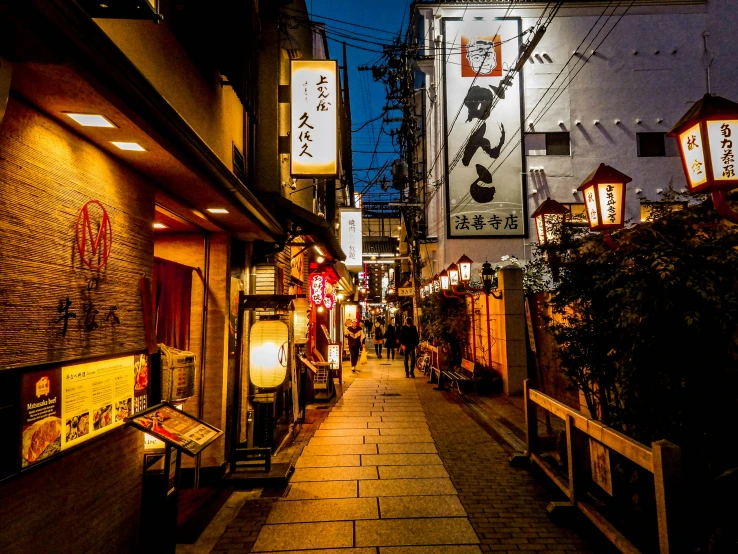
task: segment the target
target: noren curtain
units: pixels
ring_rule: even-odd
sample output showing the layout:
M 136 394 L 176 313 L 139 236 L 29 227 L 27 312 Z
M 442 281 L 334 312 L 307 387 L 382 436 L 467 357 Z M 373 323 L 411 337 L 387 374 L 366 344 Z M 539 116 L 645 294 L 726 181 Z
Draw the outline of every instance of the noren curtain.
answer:
M 157 342 L 182 350 L 188 350 L 189 343 L 190 321 L 192 296 L 192 274 L 193 268 L 167 260 L 155 258 L 153 276 L 153 298 L 156 317 L 156 326 Z

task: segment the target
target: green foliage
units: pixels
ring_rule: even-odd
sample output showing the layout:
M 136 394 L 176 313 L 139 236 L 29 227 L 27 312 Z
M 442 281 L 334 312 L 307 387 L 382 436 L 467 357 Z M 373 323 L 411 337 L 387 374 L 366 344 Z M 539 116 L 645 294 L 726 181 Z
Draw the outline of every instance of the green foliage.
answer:
M 421 302 L 422 311 L 419 318 L 423 331 L 424 340 L 434 341 L 438 344 L 448 346 L 452 355 L 446 360 L 450 363 L 459 362 L 461 358 L 461 347 L 466 343 L 470 327 L 470 319 L 464 302 L 453 298 L 447 298 L 440 294 L 432 294 Z
M 738 286 L 738 228 L 721 220 L 708 200 L 680 211 L 665 210 L 659 217 L 613 235 L 620 248 L 609 250 L 598 233 L 569 238 L 565 246 L 545 248 L 550 259 L 566 260 L 550 302 L 560 319 L 550 327 L 559 345 L 562 365 L 569 379 L 584 395 L 591 414 L 645 444 L 658 439 L 669 439 L 682 447 L 686 464 L 700 476 L 713 476 L 737 464 L 732 450 L 724 447 L 725 438 L 734 434 L 738 404 Z

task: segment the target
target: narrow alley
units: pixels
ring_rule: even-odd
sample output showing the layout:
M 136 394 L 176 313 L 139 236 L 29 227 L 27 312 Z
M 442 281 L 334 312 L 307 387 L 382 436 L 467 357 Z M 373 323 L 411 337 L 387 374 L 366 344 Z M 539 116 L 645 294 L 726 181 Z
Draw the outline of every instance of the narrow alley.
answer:
M 606 549 L 580 537 L 574 530 L 556 525 L 547 516 L 546 507 L 553 497 L 527 470 L 509 467 L 510 449 L 482 429 L 453 399 L 453 393 L 437 392 L 421 373 L 414 379 L 405 379 L 401 357 L 393 361 L 370 356 L 367 366 L 344 382 L 345 392 L 313 434 L 296 463 L 289 485 L 280 498 L 247 500 L 211 552 L 339 552 L 367 554 L 401 553 L 548 552 L 602 552 Z

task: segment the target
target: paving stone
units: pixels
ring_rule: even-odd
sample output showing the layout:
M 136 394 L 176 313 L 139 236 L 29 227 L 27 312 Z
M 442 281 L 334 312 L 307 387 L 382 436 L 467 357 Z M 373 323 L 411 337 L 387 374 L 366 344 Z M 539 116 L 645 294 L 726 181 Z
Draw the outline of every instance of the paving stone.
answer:
M 260 552 L 286 550 L 353 547 L 353 522 L 330 522 L 328 523 L 297 523 L 273 525 L 266 525 L 262 528 L 252 552 Z
M 332 423 L 327 421 L 322 423 L 319 430 L 336 430 L 359 429 L 367 429 L 369 424 L 365 421 L 353 422 L 342 422 Z M 384 425 L 381 423 L 373 422 L 372 425 Z
M 370 436 L 364 437 L 364 442 L 368 444 L 400 444 L 411 443 L 415 444 L 420 443 L 432 443 L 434 442 L 432 437 L 429 432 L 428 434 L 396 435 L 388 435 Z
M 435 445 L 431 442 L 420 443 L 406 442 L 407 443 L 383 444 L 378 444 L 378 454 L 401 454 L 405 453 L 414 454 L 437 453 Z
M 295 470 L 290 480 L 291 483 L 305 482 L 310 481 L 338 481 L 369 480 L 378 479 L 378 475 L 376 466 L 368 466 L 364 467 L 339 467 L 317 468 L 299 468 Z
M 380 434 L 378 429 L 319 429 L 315 431 L 314 437 L 329 437 L 352 436 L 366 435 L 367 436 L 375 436 Z
M 299 500 L 329 498 L 349 498 L 358 496 L 358 481 L 350 481 L 327 481 L 305 482 L 292 482 L 289 487 L 289 491 L 287 495 L 283 500 Z
M 380 454 L 376 455 L 361 455 L 361 466 L 378 465 L 441 465 L 443 462 L 437 454 Z
M 356 546 L 386 546 L 419 545 L 470 544 L 476 544 L 480 541 L 466 518 L 425 518 L 423 519 L 376 520 L 355 522 L 355 536 Z
M 340 499 L 328 499 L 281 501 L 274 504 L 266 524 L 315 522 L 324 521 L 348 521 L 370 519 L 378 519 L 379 515 L 376 501 L 372 498 L 344 498 Z
M 309 445 L 303 450 L 302 456 L 331 456 L 353 454 L 374 454 L 378 453 L 377 446 L 374 444 L 349 444 L 325 446 Z
M 415 435 L 421 435 L 430 436 L 429 427 L 425 426 L 421 428 L 391 428 L 383 427 L 378 434 L 385 435 L 406 435 L 410 436 Z M 316 434 L 321 431 L 317 430 Z M 391 425 L 389 424 L 382 424 L 385 425 Z M 370 431 L 374 429 L 368 429 Z
M 300 550 L 280 551 L 280 554 L 376 554 L 376 549 L 372 547 L 368 548 L 351 548 L 308 550 Z M 243 554 L 242 550 L 239 554 Z
M 379 550 L 379 554 L 478 554 L 483 551 L 477 546 L 473 545 L 463 545 L 443 546 L 438 545 L 434 546 L 382 546 Z
M 445 517 L 465 517 L 467 514 L 456 495 L 444 495 L 442 496 L 418 496 L 396 497 L 379 497 L 381 519 L 402 518 Z
M 368 428 L 377 428 L 381 430 L 390 429 L 404 429 L 427 430 L 429 429 L 425 421 L 395 421 L 393 422 L 368 422 L 367 424 Z M 326 426 L 324 422 L 323 426 Z
M 308 447 L 317 446 L 351 445 L 358 445 L 366 443 L 363 435 L 355 435 L 353 436 L 327 437 L 315 437 L 311 438 L 307 445 Z
M 361 460 L 359 455 L 340 455 L 326 456 L 320 455 L 316 456 L 302 455 L 300 457 L 295 465 L 296 468 L 312 468 L 335 467 L 345 467 L 362 465 Z M 362 464 L 366 465 L 370 464 Z
M 420 478 L 448 478 L 449 475 L 444 466 L 440 465 L 431 465 L 426 467 L 422 466 L 378 466 L 380 479 L 397 479 Z
M 376 406 L 372 408 L 372 414 L 381 409 L 383 413 L 393 413 L 398 412 L 402 413 L 406 412 L 411 413 L 424 413 L 422 406 L 418 404 L 417 406 L 402 406 L 386 405 L 378 407 Z
M 381 422 L 386 422 L 405 421 L 409 422 L 416 421 L 426 422 L 426 416 L 421 412 L 381 412 Z
M 449 495 L 456 494 L 457 492 L 452 483 L 448 478 L 402 478 L 398 479 L 364 480 L 359 480 L 359 497 L 402 496 L 426 496 Z

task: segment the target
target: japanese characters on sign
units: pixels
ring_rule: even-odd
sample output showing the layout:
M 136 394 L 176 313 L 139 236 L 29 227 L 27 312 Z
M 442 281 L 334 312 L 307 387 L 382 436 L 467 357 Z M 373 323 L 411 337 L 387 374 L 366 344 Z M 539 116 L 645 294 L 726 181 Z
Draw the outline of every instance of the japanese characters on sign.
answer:
M 708 138 L 710 142 L 710 151 L 714 180 L 718 183 L 737 179 L 736 172 L 734 141 L 738 141 L 738 120 L 720 120 L 718 121 L 707 121 L 707 128 Z
M 341 247 L 346 256 L 345 264 L 348 269 L 354 271 L 362 271 L 363 267 L 362 256 L 363 256 L 362 241 L 362 218 L 360 209 L 341 209 L 341 220 L 340 224 L 341 234 Z
M 291 68 L 291 174 L 296 177 L 335 177 L 338 173 L 338 124 L 337 115 L 338 111 L 337 62 L 330 60 L 292 60 Z
M 691 191 L 697 190 L 707 182 L 707 171 L 705 167 L 705 157 L 701 129 L 698 123 L 679 136 L 680 146 L 684 154 L 688 178 L 688 185 Z
M 495 237 L 524 237 L 527 233 L 526 207 L 522 181 L 523 157 L 518 141 L 510 140 L 521 128 L 521 73 L 516 74 L 511 83 L 506 77 L 508 68 L 514 65 L 519 49 L 520 19 L 496 19 L 490 16 L 490 10 L 481 10 L 462 20 L 444 20 L 446 97 L 445 103 L 448 139 L 446 143 L 447 169 L 446 173 L 448 226 L 448 238 Z
M 316 273 L 310 276 L 310 293 L 311 303 L 317 306 L 322 304 L 324 299 L 325 278 L 323 274 Z

